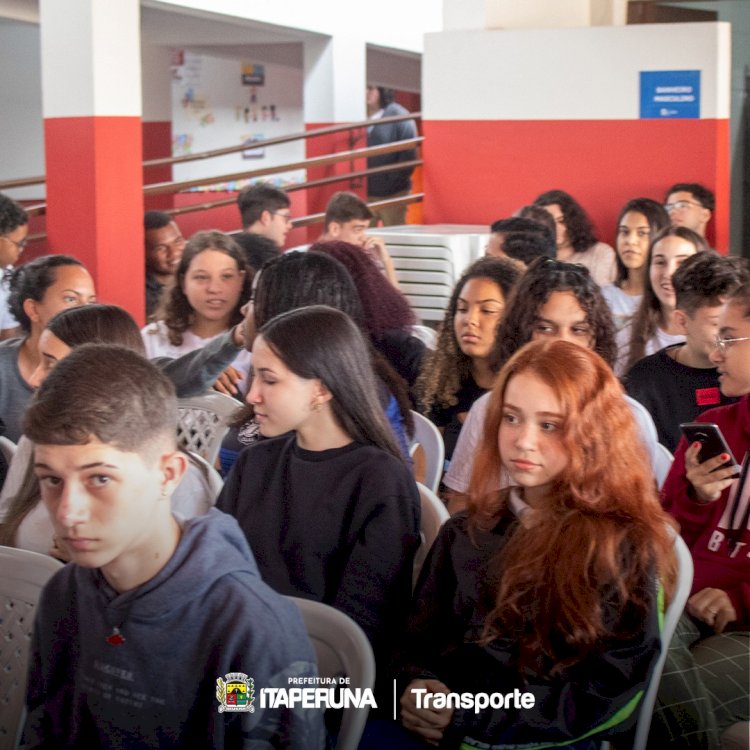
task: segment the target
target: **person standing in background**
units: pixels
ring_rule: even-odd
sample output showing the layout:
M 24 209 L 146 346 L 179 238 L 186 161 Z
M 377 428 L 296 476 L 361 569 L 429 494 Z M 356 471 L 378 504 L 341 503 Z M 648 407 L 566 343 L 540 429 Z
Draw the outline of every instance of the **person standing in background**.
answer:
M 368 175 L 367 180 L 368 203 L 376 201 L 407 196 L 412 188 L 411 177 L 414 167 Z M 367 130 L 367 147 L 373 147 L 417 137 L 417 130 L 413 119 L 400 122 L 370 125 Z M 394 101 L 394 90 L 368 85 L 366 95 L 368 118 L 374 120 L 408 114 L 406 109 Z M 368 168 L 390 165 L 411 161 L 417 158 L 416 148 L 367 158 Z M 402 205 L 374 209 L 375 221 L 382 220 L 384 226 L 405 224 L 407 205 Z

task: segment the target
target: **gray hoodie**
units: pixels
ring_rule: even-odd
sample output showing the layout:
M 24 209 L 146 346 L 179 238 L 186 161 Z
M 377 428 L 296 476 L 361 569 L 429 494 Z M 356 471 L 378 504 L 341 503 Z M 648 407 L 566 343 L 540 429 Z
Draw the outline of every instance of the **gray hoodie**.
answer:
M 184 521 L 181 538 L 172 558 L 154 578 L 132 591 L 117 595 L 98 570 L 71 564 L 59 571 L 46 586 L 38 608 L 30 664 L 24 747 L 75 748 L 115 747 L 120 748 L 297 748 L 311 750 L 324 746 L 322 713 L 312 709 L 261 709 L 257 694 L 262 687 L 287 687 L 290 678 L 316 675 L 314 654 L 297 608 L 262 582 L 244 535 L 233 518 L 213 508 L 207 515 Z M 238 671 L 253 679 L 256 698 L 253 712 L 218 712 L 217 679 Z M 125 641 L 116 646 L 106 641 L 117 625 Z

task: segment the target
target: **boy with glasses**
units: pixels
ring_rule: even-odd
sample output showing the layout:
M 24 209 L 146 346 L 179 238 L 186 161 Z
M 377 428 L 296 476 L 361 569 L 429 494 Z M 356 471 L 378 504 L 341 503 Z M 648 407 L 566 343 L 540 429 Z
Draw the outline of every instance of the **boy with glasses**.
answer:
M 290 212 L 291 201 L 284 191 L 267 184 L 261 184 L 250 185 L 241 191 L 238 197 L 238 205 L 244 231 L 264 236 L 271 240 L 280 248 L 284 247 L 286 236 L 292 227 L 291 210 Z
M 26 246 L 28 233 L 28 214 L 19 203 L 0 193 L 0 340 L 4 340 L 15 336 L 18 332 L 18 323 L 8 309 L 7 300 L 9 289 L 4 275 L 17 261 Z
M 724 257 L 712 252 L 704 252 L 688 257 L 671 278 L 676 297 L 675 321 L 685 336 L 685 343 L 667 347 L 636 362 L 623 379 L 628 394 L 644 405 L 654 419 L 660 442 L 674 453 L 681 438 L 680 424 L 693 421 L 698 414 L 708 408 L 732 403 L 737 400 L 720 392 L 718 372 L 712 358 L 716 343 L 719 316 L 726 305 L 728 295 L 750 278 L 746 259 Z
M 715 198 L 713 192 L 698 183 L 679 183 L 672 186 L 668 191 L 665 206 L 673 226 L 684 226 L 705 237 L 706 227 L 712 215 L 715 205 Z

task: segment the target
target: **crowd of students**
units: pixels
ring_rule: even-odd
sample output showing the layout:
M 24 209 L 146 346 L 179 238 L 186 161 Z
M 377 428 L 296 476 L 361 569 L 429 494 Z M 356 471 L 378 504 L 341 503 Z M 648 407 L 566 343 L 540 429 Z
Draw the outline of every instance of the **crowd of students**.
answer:
M 703 238 L 713 207 L 712 195 L 699 185 L 674 184 L 663 204 L 643 197 L 628 201 L 617 217 L 615 249 L 600 241 L 582 205 L 559 189 L 491 225 L 487 256 L 462 270 L 431 348 L 424 345 L 383 243 L 367 241 L 368 207 L 352 193 L 333 196 L 320 242 L 280 254 L 289 224 L 289 200 L 267 185 L 247 189 L 239 199 L 245 231 L 235 239 L 218 231 L 201 231 L 185 242 L 173 222 L 146 215 L 154 312 L 142 332 L 125 310 L 97 303 L 92 279 L 77 259 L 49 255 L 17 267 L 2 286 L 20 334 L 0 344 L 0 417 L 17 448 L 0 497 L 0 542 L 70 561 L 48 584 L 39 606 L 32 651 L 25 746 L 220 747 L 322 747 L 329 741 L 320 710 L 277 707 L 223 715 L 216 712 L 215 679 L 231 672 L 252 673 L 258 688 L 288 686 L 290 678 L 314 675 L 314 658 L 297 610 L 282 595 L 304 596 L 341 609 L 362 627 L 376 652 L 378 710 L 368 725 L 361 747 L 596 747 L 605 739 L 627 748 L 641 698 L 661 649 L 660 620 L 676 586 L 672 528 L 683 534 L 696 564 L 693 590 L 670 653 L 652 733 L 654 747 L 715 748 L 732 723 L 748 720 L 748 690 L 742 681 L 750 635 L 749 422 L 750 270 L 746 261 L 718 255 Z M 202 393 L 212 386 L 237 398 L 238 412 L 220 453 L 224 487 L 217 499 L 175 441 L 176 397 Z M 443 432 L 447 461 L 441 492 L 451 514 L 429 553 L 412 596 L 412 566 L 420 541 L 420 503 L 409 446 L 413 408 L 422 412 Z M 723 455 L 700 461 L 699 446 L 681 437 L 680 424 L 697 420 L 719 423 L 742 472 Z M 420 696 L 502 693 L 531 692 L 535 705 L 478 712 L 452 700 L 425 705 Z M 0 195 L 0 240 L 23 243 L 24 209 Z M 658 448 L 654 434 L 676 457 L 660 494 L 653 474 Z M 392 677 L 399 687 L 399 721 L 388 719 Z M 673 673 L 690 675 L 676 686 Z

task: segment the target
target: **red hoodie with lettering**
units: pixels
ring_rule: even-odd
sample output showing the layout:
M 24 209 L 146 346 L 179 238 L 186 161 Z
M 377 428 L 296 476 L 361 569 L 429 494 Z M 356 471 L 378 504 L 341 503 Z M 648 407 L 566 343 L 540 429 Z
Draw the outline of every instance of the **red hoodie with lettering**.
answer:
M 692 594 L 708 587 L 726 591 L 737 614 L 737 621 L 730 624 L 730 628 L 750 626 L 750 525 L 747 518 L 747 506 L 750 501 L 750 476 L 746 481 L 742 497 L 737 497 L 737 480 L 714 502 L 700 503 L 688 496 L 689 484 L 685 476 L 684 454 L 689 445 L 683 436 L 678 446 L 673 465 L 662 489 L 662 501 L 665 508 L 680 524 L 681 534 L 691 551 L 695 569 Z M 747 394 L 737 403 L 709 410 L 700 414 L 696 421 L 717 423 L 737 460 L 740 464 L 750 447 L 750 402 Z M 731 529 L 735 529 L 733 542 Z

